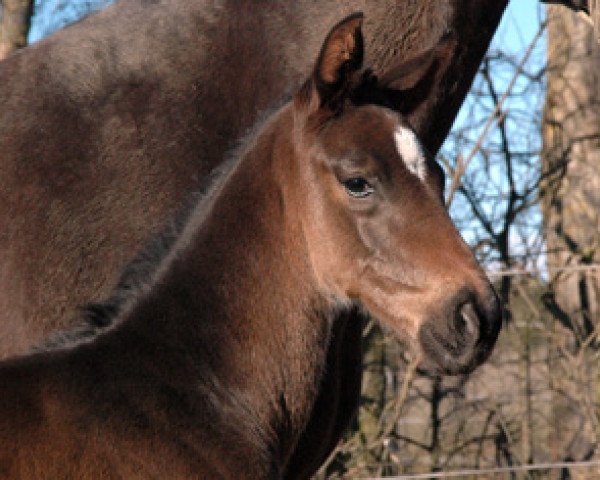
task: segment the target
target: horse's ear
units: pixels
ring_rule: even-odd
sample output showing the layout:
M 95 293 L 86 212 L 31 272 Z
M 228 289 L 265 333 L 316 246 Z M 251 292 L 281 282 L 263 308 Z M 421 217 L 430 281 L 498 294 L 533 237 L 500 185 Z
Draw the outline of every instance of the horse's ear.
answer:
M 296 101 L 309 105 L 312 110 L 325 108 L 336 113 L 341 107 L 351 88 L 356 73 L 361 69 L 364 55 L 363 39 L 361 29 L 363 18 L 363 13 L 354 13 L 344 19 L 331 29 L 323 44 L 311 77 L 296 96 Z
M 392 66 L 379 76 L 379 86 L 387 88 L 392 88 L 401 91 L 409 90 L 413 88 L 426 77 L 427 73 L 431 68 L 435 60 L 434 49 L 430 49 L 414 57 L 400 61 Z
M 442 38 L 436 46 L 411 58 L 400 61 L 378 76 L 378 87 L 386 92 L 391 108 L 404 114 L 408 115 L 430 96 L 432 87 L 436 85 L 437 77 L 445 70 L 445 66 L 453 60 L 452 56 L 456 40 L 449 35 Z

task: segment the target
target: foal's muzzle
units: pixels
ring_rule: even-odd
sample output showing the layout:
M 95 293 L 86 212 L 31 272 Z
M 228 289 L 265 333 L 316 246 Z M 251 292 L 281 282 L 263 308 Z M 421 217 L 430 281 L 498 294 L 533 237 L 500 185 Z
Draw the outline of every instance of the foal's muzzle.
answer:
M 452 299 L 444 310 L 426 321 L 421 327 L 419 333 L 419 340 L 423 351 L 426 355 L 425 368 L 432 368 L 437 372 L 449 374 L 469 373 L 486 360 L 495 345 L 500 329 L 502 321 L 501 308 L 496 294 L 490 286 L 487 294 L 483 299 L 470 291 L 463 291 Z

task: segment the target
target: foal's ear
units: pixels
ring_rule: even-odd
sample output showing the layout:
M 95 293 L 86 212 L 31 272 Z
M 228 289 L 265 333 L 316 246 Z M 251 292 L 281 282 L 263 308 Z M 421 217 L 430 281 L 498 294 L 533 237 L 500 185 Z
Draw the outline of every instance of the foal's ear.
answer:
M 356 74 L 361 68 L 364 55 L 363 39 L 361 29 L 363 18 L 363 14 L 359 12 L 348 16 L 331 29 L 324 42 L 312 74 L 300 91 L 296 96 L 296 101 L 308 105 L 312 111 L 323 108 L 335 113 L 342 108 L 344 101 L 350 90 Z
M 393 88 L 400 91 L 408 90 L 413 88 L 419 83 L 424 80 L 428 72 L 431 68 L 435 60 L 434 52 L 435 48 L 433 48 L 408 59 L 405 59 L 393 65 L 387 70 L 379 76 L 379 85 L 388 88 Z
M 452 55 L 455 50 L 456 39 L 449 35 L 442 38 L 436 46 L 411 58 L 404 59 L 393 65 L 378 77 L 378 87 L 387 93 L 387 99 L 393 109 L 407 115 L 413 111 L 430 96 L 433 87 L 449 62 L 453 61 Z

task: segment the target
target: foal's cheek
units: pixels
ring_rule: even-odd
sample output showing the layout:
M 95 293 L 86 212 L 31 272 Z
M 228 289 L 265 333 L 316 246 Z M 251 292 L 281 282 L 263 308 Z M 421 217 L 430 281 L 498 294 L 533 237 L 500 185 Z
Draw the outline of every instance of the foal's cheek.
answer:
M 334 238 L 334 241 L 329 241 L 325 239 L 317 244 L 320 251 L 322 252 L 316 260 L 317 268 L 320 271 L 322 280 L 336 295 L 347 299 L 351 298 L 351 292 L 356 290 L 357 283 L 359 283 L 362 273 L 361 265 L 364 263 L 363 259 L 369 254 L 361 243 L 356 241 L 356 236 L 349 233 L 347 229 L 342 230 L 337 229 L 334 236 L 328 238 Z

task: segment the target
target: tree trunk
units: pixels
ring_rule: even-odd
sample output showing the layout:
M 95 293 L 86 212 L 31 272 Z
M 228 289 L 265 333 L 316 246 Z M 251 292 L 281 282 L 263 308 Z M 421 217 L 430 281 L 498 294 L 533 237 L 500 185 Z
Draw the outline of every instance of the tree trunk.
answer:
M 547 92 L 543 127 L 543 168 L 548 176 L 541 189 L 542 205 L 551 279 L 555 288 L 555 305 L 570 317 L 571 327 L 578 342 L 588 337 L 592 332 L 594 320 L 598 315 L 598 304 L 600 297 L 600 270 L 573 270 L 598 261 L 600 241 L 600 49 L 592 27 L 575 13 L 560 7 L 548 6 L 548 55 Z
M 2 0 L 0 16 L 0 60 L 5 59 L 10 53 L 27 45 L 27 38 L 30 26 L 31 17 L 33 12 L 33 0 Z
M 551 3 L 563 5 L 575 11 L 580 12 L 580 15 L 585 21 L 593 26 L 596 39 L 600 42 L 600 0 L 540 0 L 544 3 L 552 4 Z
M 597 41 L 600 42 L 600 0 L 587 0 L 590 23 L 593 25 L 595 37 Z

